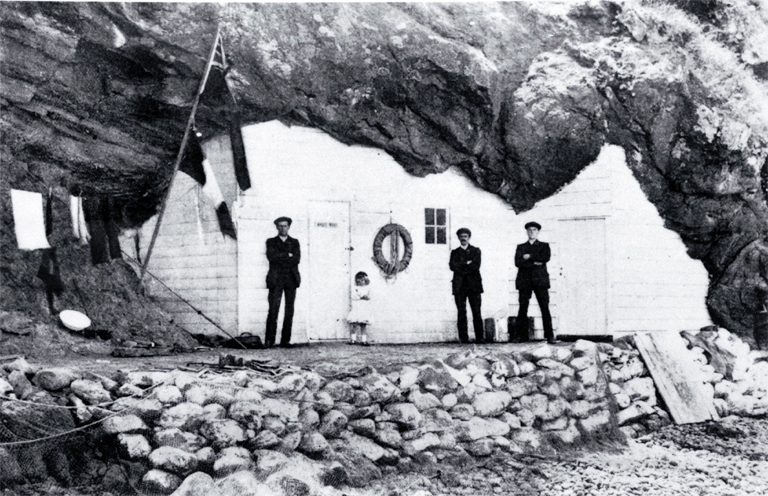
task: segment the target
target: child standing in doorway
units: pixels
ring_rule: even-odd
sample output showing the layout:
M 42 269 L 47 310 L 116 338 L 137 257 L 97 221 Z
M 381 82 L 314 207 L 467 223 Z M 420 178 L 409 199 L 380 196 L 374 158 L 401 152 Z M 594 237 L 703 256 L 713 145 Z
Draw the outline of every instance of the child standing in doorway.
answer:
M 355 275 L 355 285 L 351 293 L 352 307 L 347 319 L 350 326 L 351 339 L 349 344 L 357 344 L 359 335 L 359 343 L 364 346 L 369 346 L 366 333 L 366 326 L 372 323 L 370 312 L 370 282 L 366 273 L 361 271 Z

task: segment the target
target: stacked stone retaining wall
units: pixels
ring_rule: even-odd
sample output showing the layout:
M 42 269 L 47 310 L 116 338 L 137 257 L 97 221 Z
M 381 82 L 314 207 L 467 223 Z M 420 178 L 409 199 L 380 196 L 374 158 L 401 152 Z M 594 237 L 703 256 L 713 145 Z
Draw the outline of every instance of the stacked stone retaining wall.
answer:
M 370 367 L 326 378 L 314 371 L 289 368 L 275 376 L 246 369 L 232 372 L 196 374 L 183 371 L 132 371 L 109 377 L 62 368 L 36 370 L 21 359 L 6 365 L 0 378 L 0 415 L 5 431 L 0 431 L 1 485 L 8 486 L 30 480 L 29 455 L 19 464 L 21 451 L 36 453 L 37 473 L 49 473 L 67 483 L 82 481 L 82 472 L 115 494 L 130 487 L 153 493 L 182 493 L 189 484 L 258 484 L 263 494 L 280 494 L 287 479 L 303 484 L 363 486 L 386 473 L 445 463 L 460 467 L 496 453 L 548 453 L 600 439 L 623 440 L 670 423 L 647 370 L 630 338 L 609 345 L 580 341 L 567 345 L 537 345 L 525 351 L 502 353 L 492 349 L 463 351 L 441 360 L 430 360 L 382 374 Z M 750 352 L 722 330 L 723 342 L 743 360 L 726 374 L 704 376 L 722 413 L 757 414 L 765 409 L 766 362 L 750 361 Z M 49 434 L 76 431 L 65 436 L 77 450 L 57 449 L 64 457 L 51 462 L 43 449 L 21 448 L 12 442 L 43 437 L 43 427 Z M 271 483 L 281 468 L 295 467 L 277 483 Z M 697 357 L 702 369 L 714 366 Z M 692 347 L 691 353 L 707 357 Z

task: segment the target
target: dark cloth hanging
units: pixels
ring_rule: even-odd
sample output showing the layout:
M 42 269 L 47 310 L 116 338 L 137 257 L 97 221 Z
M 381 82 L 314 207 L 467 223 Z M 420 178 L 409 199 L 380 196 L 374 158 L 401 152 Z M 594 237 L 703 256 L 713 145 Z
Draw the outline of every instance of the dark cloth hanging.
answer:
M 229 112 L 230 138 L 230 142 L 236 179 L 241 190 L 244 191 L 251 187 L 250 178 L 246 160 L 245 149 L 242 134 L 239 112 L 236 110 Z
M 45 231 L 46 237 L 51 236 L 53 228 L 53 209 L 52 205 L 53 203 L 53 195 L 52 188 L 49 188 L 47 199 L 45 215 Z
M 226 202 L 223 202 L 217 207 L 216 212 L 220 228 L 223 235 L 229 236 L 233 239 L 237 239 L 235 227 L 233 222 L 228 208 Z
M 91 235 L 90 246 L 93 265 L 107 263 L 112 259 L 123 258 L 119 242 L 119 228 L 114 219 L 115 209 L 111 198 L 103 197 L 85 197 L 83 203 L 83 208 L 89 231 Z
M 47 293 L 53 294 L 60 296 L 65 288 L 60 273 L 60 269 L 56 253 L 56 248 L 49 248 L 42 251 L 41 263 L 36 276 L 44 283 Z
M 188 143 L 181 163 L 178 170 L 188 175 L 202 186 L 206 184 L 206 174 L 203 166 L 204 154 L 195 129 L 192 129 L 189 135 Z

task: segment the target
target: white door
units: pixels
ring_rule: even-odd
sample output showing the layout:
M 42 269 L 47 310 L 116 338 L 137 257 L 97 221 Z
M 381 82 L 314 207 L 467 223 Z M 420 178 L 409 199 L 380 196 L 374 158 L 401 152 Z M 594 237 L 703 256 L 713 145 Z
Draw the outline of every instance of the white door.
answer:
M 561 296 L 558 319 L 560 324 L 557 334 L 582 335 L 607 335 L 607 275 L 606 224 L 604 218 L 561 219 L 558 224 L 559 232 L 560 287 L 558 292 Z
M 346 326 L 346 317 L 349 310 L 350 294 L 350 249 L 349 202 L 311 201 L 309 205 L 309 242 L 308 246 L 310 306 L 309 311 L 309 340 L 325 340 L 342 339 L 349 335 Z

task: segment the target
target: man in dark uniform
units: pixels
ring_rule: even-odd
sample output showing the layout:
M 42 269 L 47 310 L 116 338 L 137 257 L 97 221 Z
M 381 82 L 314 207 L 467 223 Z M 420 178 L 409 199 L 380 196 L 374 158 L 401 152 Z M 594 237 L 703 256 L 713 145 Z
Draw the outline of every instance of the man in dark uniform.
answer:
M 301 258 L 299 241 L 287 235 L 293 220 L 287 217 L 280 217 L 274 221 L 279 235 L 266 241 L 266 247 L 269 269 L 266 280 L 267 287 L 269 291 L 268 297 L 269 307 L 266 330 L 265 345 L 268 348 L 274 345 L 276 336 L 278 314 L 283 292 L 286 299 L 280 347 L 291 347 L 290 343 L 296 291 L 301 281 L 298 266 Z
M 519 311 L 516 324 L 517 341 L 528 341 L 528 319 L 527 314 L 529 301 L 533 292 L 541 309 L 545 337 L 548 343 L 552 344 L 556 343 L 553 331 L 551 316 L 549 309 L 549 299 L 548 290 L 550 286 L 550 282 L 546 264 L 550 259 L 551 254 L 549 244 L 537 240 L 541 225 L 535 222 L 530 222 L 524 225 L 528 236 L 528 241 L 517 246 L 515 257 L 515 264 L 518 269 L 516 280 L 516 287 L 519 292 Z
M 481 250 L 469 244 L 472 232 L 466 228 L 461 228 L 456 233 L 461 245 L 451 252 L 449 266 L 453 272 L 452 289 L 458 312 L 458 327 L 460 343 L 469 343 L 466 307 L 467 298 L 472 312 L 475 335 L 475 343 L 480 344 L 485 343 L 484 336 L 483 322 L 481 316 L 481 295 L 483 291 L 482 280 L 480 272 L 481 258 Z

